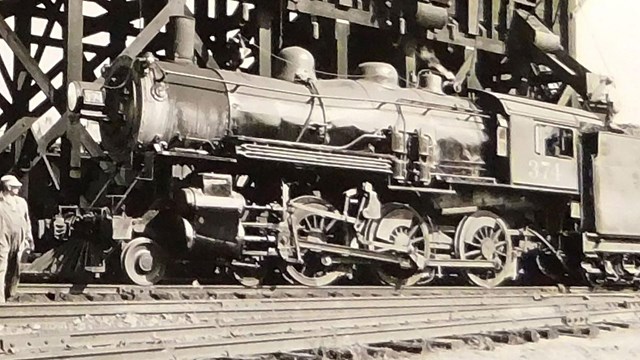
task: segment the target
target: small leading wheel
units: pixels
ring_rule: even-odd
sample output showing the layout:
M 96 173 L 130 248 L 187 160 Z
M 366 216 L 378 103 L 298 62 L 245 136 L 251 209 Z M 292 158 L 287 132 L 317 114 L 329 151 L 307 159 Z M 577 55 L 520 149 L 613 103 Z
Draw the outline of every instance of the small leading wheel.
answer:
M 159 245 L 150 239 L 146 238 L 136 238 L 124 246 L 121 256 L 121 262 L 123 270 L 129 280 L 135 284 L 145 286 L 153 285 L 159 282 L 164 276 L 166 269 L 166 257 Z
M 334 264 L 330 256 L 316 251 L 301 249 L 302 264 L 286 264 L 284 270 L 286 279 L 306 286 L 317 287 L 330 285 L 342 277 L 347 275 L 351 272 L 350 268 L 340 264 Z M 326 218 L 313 212 L 301 209 L 295 209 L 292 216 L 295 221 L 292 231 L 296 231 L 299 240 L 303 241 L 343 245 L 345 241 L 345 229 L 337 220 Z M 324 211 L 334 212 L 333 206 L 321 198 L 313 196 L 304 196 L 291 201 L 296 203 Z
M 429 240 L 430 234 L 429 225 L 419 213 L 409 206 L 401 203 L 387 203 L 381 209 L 381 218 L 370 223 L 366 233 L 370 250 L 384 252 L 393 252 L 411 250 L 426 258 L 430 256 Z M 425 285 L 432 281 L 435 277 L 435 269 L 429 267 L 423 271 L 416 271 L 416 269 L 401 269 L 397 265 L 383 264 L 376 269 L 377 275 L 381 282 L 388 285 L 402 285 L 406 286 Z
M 460 259 L 467 260 L 486 260 L 493 261 L 496 265 L 496 269 L 489 269 L 467 270 L 467 277 L 473 283 L 479 286 L 487 288 L 496 287 L 510 277 L 514 260 L 512 243 L 506 223 L 496 215 L 487 211 L 479 211 L 464 219 L 457 238 L 456 250 Z

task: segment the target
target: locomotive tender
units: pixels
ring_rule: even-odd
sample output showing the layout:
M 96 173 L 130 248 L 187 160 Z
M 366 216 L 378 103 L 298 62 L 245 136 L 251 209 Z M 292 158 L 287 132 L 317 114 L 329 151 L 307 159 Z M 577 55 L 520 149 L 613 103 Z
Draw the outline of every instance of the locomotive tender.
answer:
M 149 54 L 136 59 L 120 57 L 107 70 L 102 90 L 75 83 L 69 88 L 69 108 L 83 116 L 99 120 L 103 146 L 117 166 L 136 172 L 124 197 L 140 187 L 152 188 L 158 199 L 154 204 L 135 204 L 111 217 L 113 239 L 121 245 L 121 265 L 132 282 L 145 285 L 161 281 L 169 259 L 197 259 L 227 267 L 242 284 L 256 286 L 277 267 L 288 280 L 310 286 L 325 286 L 365 268 L 373 271 L 385 284 L 424 285 L 443 273 L 461 273 L 478 286 L 493 287 L 524 272 L 522 260 L 531 256 L 544 273 L 566 279 L 587 275 L 588 280 L 630 282 L 637 278 L 640 243 L 633 240 L 640 231 L 632 213 L 615 213 L 616 206 L 638 200 L 638 165 L 633 150 L 640 147 L 638 139 L 609 131 L 603 119 L 590 112 L 487 91 L 472 91 L 468 99 L 450 93 L 456 84 L 444 84 L 438 75 L 427 73 L 422 88 L 401 88 L 396 70 L 387 63 L 361 63 L 356 80 L 316 78 L 313 55 L 300 47 L 282 50 L 274 79 L 239 72 L 199 68 L 193 63 L 192 20 L 179 17 L 176 50 L 171 59 L 162 62 Z

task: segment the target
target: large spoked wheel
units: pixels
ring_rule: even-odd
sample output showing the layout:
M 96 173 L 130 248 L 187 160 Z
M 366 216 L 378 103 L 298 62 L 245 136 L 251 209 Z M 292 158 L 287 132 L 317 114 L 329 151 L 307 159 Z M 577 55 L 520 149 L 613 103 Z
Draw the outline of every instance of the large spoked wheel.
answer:
M 369 247 L 372 251 L 398 253 L 403 250 L 416 253 L 428 259 L 430 255 L 429 241 L 430 237 L 429 225 L 420 214 L 407 205 L 399 203 L 387 203 L 381 209 L 381 219 L 370 222 L 367 232 Z M 403 269 L 393 264 L 381 264 L 376 269 L 376 275 L 382 283 L 389 285 L 402 285 L 406 286 L 425 285 L 432 281 L 435 277 L 435 269 L 429 268 L 419 272 L 415 269 Z
M 498 286 L 506 280 L 510 275 L 514 262 L 512 242 L 508 230 L 506 223 L 496 215 L 487 211 L 480 211 L 463 220 L 462 226 L 459 233 L 457 244 L 457 251 L 460 258 L 466 260 L 486 260 L 493 261 L 496 265 L 496 269 L 489 269 L 467 270 L 467 277 L 472 283 L 482 287 L 489 288 Z
M 326 254 L 310 250 L 301 249 L 302 264 L 287 264 L 284 269 L 287 280 L 307 286 L 314 287 L 328 286 L 341 278 L 349 274 L 351 270 L 344 265 L 338 264 L 333 264 L 331 257 Z M 344 244 L 345 234 L 343 226 L 336 220 L 326 218 L 307 210 L 295 209 L 292 215 L 294 222 L 292 231 L 296 231 L 299 240 L 311 242 L 334 244 Z M 325 211 L 334 211 L 333 207 L 327 202 L 321 198 L 310 196 L 305 196 L 292 200 L 292 202 Z
M 121 262 L 123 271 L 130 281 L 138 285 L 147 286 L 156 284 L 163 278 L 166 270 L 166 257 L 163 251 L 158 244 L 147 238 L 136 238 L 124 246 L 121 255 Z

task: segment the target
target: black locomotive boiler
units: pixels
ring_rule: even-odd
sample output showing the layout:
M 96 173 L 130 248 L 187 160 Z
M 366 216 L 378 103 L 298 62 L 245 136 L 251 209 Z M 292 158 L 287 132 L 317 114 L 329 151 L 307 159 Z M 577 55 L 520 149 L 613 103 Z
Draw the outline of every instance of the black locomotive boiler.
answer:
M 277 268 L 291 281 L 310 286 L 325 286 L 363 269 L 372 270 L 385 284 L 424 285 L 440 275 L 460 273 L 479 286 L 494 287 L 523 273 L 523 258 L 534 257 L 542 271 L 555 277 L 632 282 L 638 277 L 637 257 L 640 247 L 633 239 L 640 233 L 631 215 L 611 214 L 612 198 L 623 202 L 640 197 L 635 188 L 622 198 L 618 184 L 628 185 L 630 175 L 621 170 L 624 166 L 637 172 L 638 164 L 629 154 L 611 155 L 640 147 L 637 139 L 610 132 L 596 113 L 485 91 L 472 91 L 467 99 L 451 92 L 457 85 L 444 83 L 437 74 L 426 73 L 419 88 L 401 88 L 395 67 L 382 63 L 361 63 L 357 79 L 317 79 L 313 56 L 301 47 L 286 48 L 280 54 L 275 77 L 267 78 L 239 72 L 200 68 L 193 63 L 192 22 L 181 17 L 178 37 L 183 42 L 170 60 L 162 61 L 149 54 L 139 58 L 120 57 L 107 69 L 105 86 L 99 90 L 76 82 L 69 89 L 69 109 L 100 122 L 102 145 L 119 169 L 136 175 L 126 180 L 127 190 L 111 216 L 111 239 L 117 244 L 123 269 L 132 282 L 148 285 L 162 280 L 167 265 L 175 260 L 196 260 L 229 269 L 241 283 L 255 287 Z M 137 191 L 153 194 L 154 201 L 126 200 Z

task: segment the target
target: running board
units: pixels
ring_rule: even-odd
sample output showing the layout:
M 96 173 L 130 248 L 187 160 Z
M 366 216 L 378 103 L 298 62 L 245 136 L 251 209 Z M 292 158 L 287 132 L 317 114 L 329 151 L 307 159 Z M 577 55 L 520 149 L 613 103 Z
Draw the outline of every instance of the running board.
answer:
M 394 255 L 353 248 L 347 246 L 303 241 L 299 241 L 299 248 L 315 251 L 320 251 L 344 256 L 348 256 L 383 262 L 397 264 L 404 268 L 413 268 L 414 264 L 411 260 Z M 424 263 L 423 269 L 429 267 L 464 268 L 476 268 L 492 269 L 497 266 L 494 262 L 487 260 L 472 260 L 450 259 L 424 259 L 422 258 L 415 261 Z M 417 257 L 414 254 L 408 256 Z
M 592 233 L 584 233 L 582 237 L 583 248 L 584 254 L 600 254 L 604 253 L 609 254 L 633 254 L 635 255 L 640 254 L 640 240 L 636 239 L 620 238 L 611 237 Z

